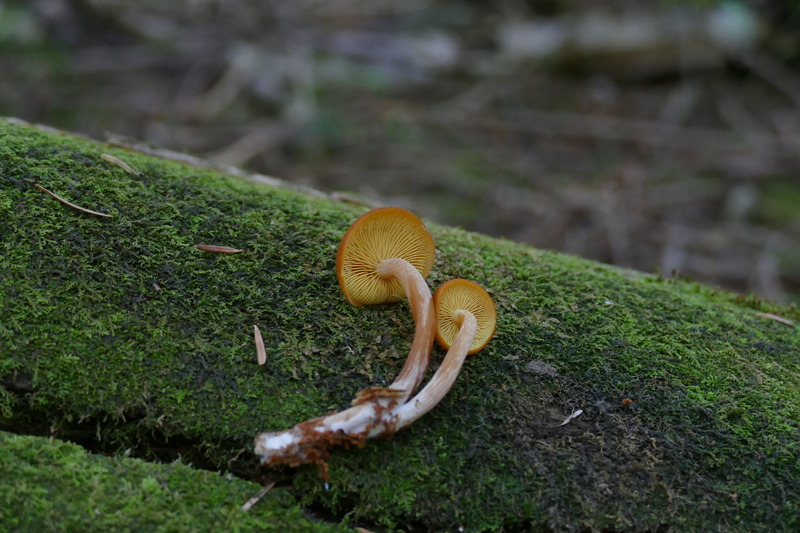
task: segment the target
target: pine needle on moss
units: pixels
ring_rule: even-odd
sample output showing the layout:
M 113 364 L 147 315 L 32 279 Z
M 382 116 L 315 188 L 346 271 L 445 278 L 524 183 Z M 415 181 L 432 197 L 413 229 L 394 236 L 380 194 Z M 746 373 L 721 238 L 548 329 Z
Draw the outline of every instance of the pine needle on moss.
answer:
M 111 218 L 114 216 L 112 215 L 95 211 L 79 206 L 57 195 L 39 184 L 35 184 L 35 187 L 41 190 L 64 204 L 69 206 L 81 212 L 98 216 L 103 217 Z

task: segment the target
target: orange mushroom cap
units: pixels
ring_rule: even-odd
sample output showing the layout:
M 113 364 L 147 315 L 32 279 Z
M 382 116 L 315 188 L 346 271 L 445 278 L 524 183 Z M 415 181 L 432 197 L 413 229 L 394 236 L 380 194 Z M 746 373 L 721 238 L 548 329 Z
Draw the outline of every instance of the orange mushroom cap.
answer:
M 463 320 L 463 311 L 468 311 L 475 316 L 477 323 L 477 332 L 467 354 L 473 354 L 484 348 L 494 334 L 496 326 L 496 309 L 489 295 L 479 284 L 463 279 L 452 279 L 439 287 L 433 297 L 437 321 L 436 341 L 445 348 L 449 349 L 454 340 Z
M 378 265 L 384 260 L 397 258 L 406 260 L 419 271 L 423 278 L 427 277 L 433 266 L 435 251 L 433 239 L 420 219 L 407 210 L 396 207 L 387 207 L 372 210 L 359 217 L 344 234 L 338 250 L 336 267 L 337 277 L 342 290 L 348 302 L 357 306 L 393 302 L 404 297 L 406 293 L 401 286 L 393 277 L 379 274 Z

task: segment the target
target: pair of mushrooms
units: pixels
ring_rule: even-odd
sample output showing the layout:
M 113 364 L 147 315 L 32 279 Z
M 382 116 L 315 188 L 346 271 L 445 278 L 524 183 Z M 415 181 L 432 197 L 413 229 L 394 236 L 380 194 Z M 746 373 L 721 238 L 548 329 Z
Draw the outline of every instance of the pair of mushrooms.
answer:
M 255 453 L 260 456 L 262 464 L 295 466 L 312 462 L 318 465 L 323 478 L 327 479 L 327 466 L 324 461 L 328 457 L 330 448 L 336 445 L 364 447 L 367 438 L 391 435 L 419 418 L 435 406 L 450 390 L 467 356 L 480 350 L 490 341 L 495 329 L 496 313 L 492 300 L 483 288 L 471 281 L 456 278 L 443 284 L 432 297 L 425 279 L 432 269 L 435 250 L 433 240 L 422 222 L 415 215 L 401 208 L 389 207 L 373 210 L 359 217 L 343 236 L 337 255 L 337 277 L 347 301 L 356 306 L 393 302 L 407 296 L 416 329 L 408 357 L 399 375 L 388 388 L 374 387 L 361 391 L 348 409 L 300 423 L 290 430 L 259 434 L 255 440 Z M 423 379 L 429 364 L 434 337 L 448 351 L 441 365 L 429 382 L 415 397 L 411 398 Z

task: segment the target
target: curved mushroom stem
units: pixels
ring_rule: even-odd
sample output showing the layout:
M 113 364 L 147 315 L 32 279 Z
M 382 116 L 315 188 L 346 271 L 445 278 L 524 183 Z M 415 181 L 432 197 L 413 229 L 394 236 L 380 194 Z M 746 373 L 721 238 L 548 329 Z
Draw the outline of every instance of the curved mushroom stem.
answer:
M 453 317 L 460 325 L 458 332 L 441 365 L 429 382 L 413 399 L 405 403 L 406 390 L 391 388 L 375 388 L 362 391 L 357 398 L 354 406 L 346 410 L 303 422 L 288 431 L 259 434 L 255 441 L 255 453 L 261 457 L 261 463 L 271 465 L 285 464 L 291 466 L 314 462 L 318 464 L 323 478 L 327 480 L 327 470 L 324 461 L 328 456 L 330 447 L 338 445 L 363 447 L 368 438 L 384 435 L 389 437 L 398 430 L 410 424 L 432 409 L 450 390 L 464 362 L 477 332 L 477 320 L 470 311 L 458 310 Z M 413 367 L 405 374 L 404 379 L 412 380 L 417 367 Z
M 324 478 L 326 475 L 324 459 L 328 457 L 328 449 L 337 445 L 363 447 L 367 438 L 383 434 L 389 435 L 394 432 L 397 418 L 394 414 L 394 409 L 403 404 L 416 390 L 427 371 L 435 335 L 436 318 L 430 290 L 420 272 L 410 263 L 404 259 L 394 258 L 381 261 L 377 267 L 378 275 L 395 278 L 406 293 L 415 323 L 416 331 L 406 362 L 394 382 L 387 388 L 371 388 L 359 393 L 352 408 L 303 422 L 286 431 L 259 434 L 255 440 L 255 453 L 260 456 L 262 464 L 276 465 L 281 464 L 292 466 L 313 462 L 319 465 Z M 447 392 L 455 378 L 455 374 L 440 394 L 439 399 Z M 466 346 L 471 345 L 471 338 Z
M 394 409 L 393 414 L 398 418 L 394 430 L 399 430 L 415 421 L 432 409 L 451 389 L 466 358 L 477 332 L 477 321 L 474 314 L 465 310 L 459 310 L 454 313 L 454 320 L 460 325 L 457 334 L 442 363 L 426 386 L 412 399 Z
M 382 260 L 377 266 L 377 273 L 383 277 L 394 277 L 405 291 L 410 306 L 416 329 L 408 357 L 401 371 L 389 388 L 404 391 L 400 403 L 406 400 L 414 393 L 424 377 L 428 367 L 435 333 L 436 319 L 430 290 L 420 272 L 408 261 L 398 258 Z

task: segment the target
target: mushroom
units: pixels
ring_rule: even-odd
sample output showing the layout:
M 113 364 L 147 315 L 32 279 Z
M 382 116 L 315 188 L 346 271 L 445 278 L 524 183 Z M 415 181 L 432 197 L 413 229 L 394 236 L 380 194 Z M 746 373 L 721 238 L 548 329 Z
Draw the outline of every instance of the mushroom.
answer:
M 336 271 L 339 283 L 347 301 L 356 306 L 393 302 L 407 295 L 416 327 L 409 355 L 399 375 L 388 388 L 374 387 L 360 392 L 349 409 L 303 422 L 288 431 L 260 434 L 256 439 L 255 453 L 261 456 L 262 464 L 287 464 L 292 466 L 315 461 L 324 472 L 328 449 L 337 444 L 363 446 L 365 441 L 387 412 L 406 401 L 417 389 L 427 370 L 434 338 L 436 320 L 430 291 L 424 279 L 432 269 L 435 250 L 433 240 L 422 222 L 409 211 L 395 207 L 373 209 L 359 217 L 344 234 L 337 253 Z
M 359 217 L 344 234 L 337 253 L 336 272 L 341 289 L 348 302 L 357 306 L 393 302 L 407 295 L 416 328 L 409 355 L 400 373 L 389 388 L 402 391 L 401 403 L 410 397 L 418 387 L 427 371 L 435 332 L 435 319 L 430 290 L 424 280 L 432 269 L 435 251 L 433 239 L 420 219 L 407 210 L 396 207 L 385 207 L 372 210 Z
M 433 297 L 437 320 L 436 338 L 438 343 L 448 350 L 442 363 L 426 386 L 412 399 L 395 409 L 393 413 L 397 418 L 394 432 L 412 423 L 433 408 L 450 390 L 467 356 L 482 350 L 493 336 L 496 325 L 496 311 L 490 296 L 481 286 L 474 282 L 462 279 L 453 279 L 440 286 Z
M 368 437 L 389 436 L 416 420 L 433 408 L 450 390 L 467 356 L 480 350 L 489 342 L 495 330 L 496 312 L 491 299 L 483 288 L 471 281 L 456 279 L 443 284 L 433 297 L 438 321 L 436 336 L 439 343 L 449 349 L 441 365 L 429 382 L 413 399 L 403 404 L 403 391 L 376 387 L 361 392 L 354 402 L 354 406 L 344 411 L 304 422 L 285 432 L 260 434 L 256 439 L 255 453 L 262 457 L 262 464 L 286 464 L 293 466 L 311 462 L 317 463 L 323 479 L 327 479 L 327 466 L 324 461 L 327 457 L 329 448 L 338 445 L 363 447 Z

